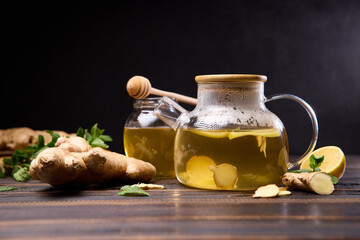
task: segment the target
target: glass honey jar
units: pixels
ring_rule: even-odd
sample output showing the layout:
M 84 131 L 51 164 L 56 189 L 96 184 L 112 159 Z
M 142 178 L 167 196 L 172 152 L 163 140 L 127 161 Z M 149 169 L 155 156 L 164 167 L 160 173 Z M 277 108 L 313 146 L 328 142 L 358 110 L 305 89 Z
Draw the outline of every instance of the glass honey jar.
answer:
M 146 161 L 154 165 L 157 171 L 156 177 L 169 178 L 175 177 L 174 162 L 174 147 L 175 131 L 161 120 L 154 115 L 153 111 L 162 98 L 155 97 L 153 98 L 139 99 L 135 100 L 133 105 L 134 109 L 126 121 L 124 129 L 124 148 L 126 156 L 132 157 Z M 174 111 L 171 106 L 168 110 L 170 114 Z

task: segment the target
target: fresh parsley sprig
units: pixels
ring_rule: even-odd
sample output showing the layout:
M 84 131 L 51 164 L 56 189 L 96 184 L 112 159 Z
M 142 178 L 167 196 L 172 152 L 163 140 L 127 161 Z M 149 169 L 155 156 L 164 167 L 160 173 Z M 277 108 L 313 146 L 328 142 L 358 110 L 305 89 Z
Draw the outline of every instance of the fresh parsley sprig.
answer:
M 309 159 L 310 161 L 309 165 L 311 169 L 303 169 L 292 171 L 288 171 L 291 173 L 304 173 L 319 172 L 321 171 L 320 166 L 324 160 L 325 159 L 324 155 L 320 156 L 316 156 L 313 154 L 312 154 Z M 333 183 L 333 184 L 337 184 L 339 180 L 338 179 L 338 178 L 328 173 L 325 174 L 327 174 L 330 176 Z

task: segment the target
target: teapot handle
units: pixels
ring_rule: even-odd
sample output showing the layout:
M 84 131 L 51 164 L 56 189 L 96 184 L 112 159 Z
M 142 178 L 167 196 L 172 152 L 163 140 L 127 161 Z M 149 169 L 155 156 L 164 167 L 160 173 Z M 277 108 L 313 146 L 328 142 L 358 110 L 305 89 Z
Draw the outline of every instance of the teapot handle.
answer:
M 289 163 L 288 165 L 288 169 L 300 165 L 311 153 L 314 149 L 317 142 L 318 136 L 318 123 L 316 115 L 314 111 L 310 105 L 307 102 L 300 98 L 294 95 L 288 94 L 277 94 L 266 98 L 264 102 L 269 102 L 274 100 L 283 99 L 289 99 L 295 101 L 305 108 L 311 120 L 313 132 L 312 139 L 308 148 L 304 154 L 299 158 L 297 159 L 295 163 Z

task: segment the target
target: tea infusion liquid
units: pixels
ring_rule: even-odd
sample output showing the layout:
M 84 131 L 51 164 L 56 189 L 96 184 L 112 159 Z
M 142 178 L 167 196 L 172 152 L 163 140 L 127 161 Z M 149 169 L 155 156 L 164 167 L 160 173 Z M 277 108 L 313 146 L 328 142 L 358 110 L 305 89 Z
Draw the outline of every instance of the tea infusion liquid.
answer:
M 230 190 L 252 190 L 264 185 L 272 183 L 280 183 L 280 176 L 287 170 L 288 144 L 287 136 L 285 130 L 281 132 L 277 129 L 254 129 L 246 131 L 213 131 L 189 130 L 180 129 L 175 140 L 175 160 L 176 164 L 175 168 L 179 181 L 185 184 L 193 187 L 209 189 L 220 189 L 214 180 L 214 175 L 211 169 L 215 166 L 222 164 L 230 164 L 236 169 L 238 177 L 236 184 Z

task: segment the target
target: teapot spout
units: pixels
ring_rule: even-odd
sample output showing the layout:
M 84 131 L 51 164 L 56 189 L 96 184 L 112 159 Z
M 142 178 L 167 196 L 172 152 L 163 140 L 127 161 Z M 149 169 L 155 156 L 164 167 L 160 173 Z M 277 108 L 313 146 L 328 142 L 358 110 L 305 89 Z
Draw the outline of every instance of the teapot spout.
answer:
M 184 116 L 184 113 L 187 113 L 187 110 L 182 107 L 177 103 L 168 97 L 164 96 L 161 100 L 158 105 L 154 110 L 154 114 L 164 122 L 174 129 L 176 131 L 179 126 L 181 122 L 181 117 Z

